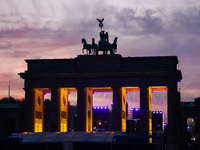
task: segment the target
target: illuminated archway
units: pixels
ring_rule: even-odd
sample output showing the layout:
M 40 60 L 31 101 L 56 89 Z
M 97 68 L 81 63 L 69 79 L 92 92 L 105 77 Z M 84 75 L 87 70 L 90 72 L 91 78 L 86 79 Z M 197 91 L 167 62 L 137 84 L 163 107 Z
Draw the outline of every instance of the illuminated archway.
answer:
M 152 126 L 152 92 L 156 92 L 163 91 L 167 92 L 168 90 L 167 86 L 149 86 L 148 89 L 148 95 L 149 109 L 149 136 L 153 135 L 152 134 L 152 129 L 153 131 Z M 149 143 L 152 143 L 152 138 L 149 138 Z

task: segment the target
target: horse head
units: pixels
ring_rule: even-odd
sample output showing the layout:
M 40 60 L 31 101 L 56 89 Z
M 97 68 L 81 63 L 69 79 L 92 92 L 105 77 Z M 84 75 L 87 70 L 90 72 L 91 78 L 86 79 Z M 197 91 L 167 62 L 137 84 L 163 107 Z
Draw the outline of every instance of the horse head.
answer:
M 83 37 L 82 39 L 82 43 L 86 43 L 86 41 Z
M 118 38 L 119 37 L 115 37 L 114 40 L 113 44 L 114 42 L 116 45 Z

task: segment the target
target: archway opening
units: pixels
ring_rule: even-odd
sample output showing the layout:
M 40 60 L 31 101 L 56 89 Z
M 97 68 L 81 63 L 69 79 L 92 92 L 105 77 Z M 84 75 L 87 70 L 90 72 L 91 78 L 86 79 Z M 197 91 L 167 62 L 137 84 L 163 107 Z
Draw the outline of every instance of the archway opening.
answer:
M 149 102 L 151 103 L 150 106 L 151 111 L 149 119 L 149 135 L 158 136 L 156 135 L 163 134 L 164 132 L 164 127 L 165 123 L 164 122 L 165 120 L 167 124 L 167 105 L 168 100 L 167 94 L 168 96 L 168 90 L 167 86 L 150 86 L 149 89 Z M 149 142 L 157 142 L 157 139 L 155 138 L 149 138 Z M 164 117 L 165 115 L 166 117 Z
M 68 131 L 75 131 L 76 129 L 77 112 L 77 90 L 74 88 L 69 88 L 68 99 Z
M 51 110 L 51 90 L 47 88 L 44 90 L 44 127 L 43 128 L 44 132 L 49 132 L 50 130 L 50 117 L 51 117 L 49 113 Z
M 140 111 L 140 91 L 139 87 L 126 87 L 126 115 L 127 113 L 126 118 L 126 130 L 127 132 L 131 132 L 136 133 L 139 128 L 139 123 L 140 119 L 139 115 Z
M 112 113 L 113 91 L 111 87 L 99 87 L 97 88 L 93 88 L 93 131 L 107 131 L 111 130 L 111 119 Z

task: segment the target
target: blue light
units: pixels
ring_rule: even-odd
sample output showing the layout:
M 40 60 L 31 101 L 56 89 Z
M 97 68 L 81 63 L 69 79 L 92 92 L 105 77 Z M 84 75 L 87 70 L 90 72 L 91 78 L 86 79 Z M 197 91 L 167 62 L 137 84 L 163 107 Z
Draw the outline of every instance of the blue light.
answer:
M 108 106 L 93 106 L 93 109 L 108 109 Z
M 136 111 L 139 111 L 139 108 L 135 108 Z
M 162 114 L 164 112 L 161 111 L 158 113 Z
M 132 111 L 133 111 L 133 108 L 129 109 Z

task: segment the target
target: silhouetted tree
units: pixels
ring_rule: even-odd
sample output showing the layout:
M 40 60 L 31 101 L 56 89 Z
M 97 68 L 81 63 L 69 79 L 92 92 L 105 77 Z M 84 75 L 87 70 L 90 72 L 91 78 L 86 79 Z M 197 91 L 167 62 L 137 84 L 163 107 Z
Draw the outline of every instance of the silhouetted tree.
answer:
M 14 103 L 23 103 L 24 101 L 24 99 L 21 100 L 13 97 L 7 98 L 9 97 L 5 97 L 1 99 L 0 100 L 0 104 Z

